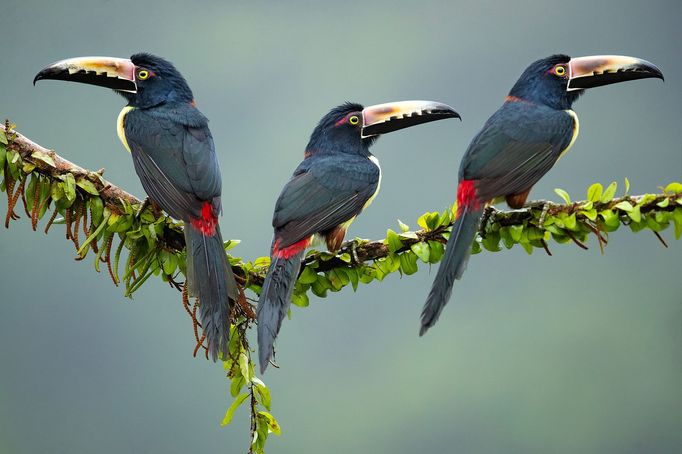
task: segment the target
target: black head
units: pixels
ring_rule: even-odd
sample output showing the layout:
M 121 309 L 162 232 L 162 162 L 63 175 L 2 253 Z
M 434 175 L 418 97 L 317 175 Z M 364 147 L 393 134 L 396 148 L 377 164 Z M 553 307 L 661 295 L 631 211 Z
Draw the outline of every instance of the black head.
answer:
M 77 82 L 106 87 L 118 92 L 128 100 L 129 105 L 140 108 L 146 108 L 172 102 L 185 103 L 193 102 L 193 95 L 184 78 L 170 62 L 162 58 L 146 53 L 138 53 L 127 59 L 107 57 L 80 57 L 59 61 L 41 70 L 35 77 L 34 82 L 44 79 L 53 79 Z
M 342 152 L 368 155 L 370 147 L 379 136 L 373 136 L 366 138 L 362 138 L 363 116 L 363 106 L 356 103 L 347 102 L 334 108 L 321 119 L 311 135 L 306 151 L 310 153 L 323 152 Z
M 342 152 L 369 155 L 369 148 L 380 135 L 416 125 L 448 118 L 460 118 L 459 114 L 450 107 L 444 104 L 430 101 L 402 101 L 370 106 L 365 108 L 359 104 L 348 102 L 333 109 L 321 119 L 312 134 L 306 150 L 308 154 L 320 152 Z
M 570 109 L 573 103 L 586 89 L 631 80 L 647 78 L 663 78 L 662 72 L 653 64 L 644 60 L 632 57 L 613 55 L 602 55 L 572 58 L 562 54 L 557 54 L 534 62 L 523 73 L 510 92 L 510 96 L 545 105 L 555 109 Z
M 170 102 L 187 103 L 192 102 L 193 98 L 192 92 L 184 78 L 172 63 L 160 57 L 146 53 L 139 53 L 134 55 L 130 59 L 135 66 L 135 81 L 137 88 L 136 92 L 120 91 L 119 93 L 126 98 L 131 106 L 142 108 L 150 107 Z
M 533 62 L 523 73 L 510 91 L 509 95 L 517 98 L 548 106 L 552 108 L 561 110 L 570 109 L 573 103 L 582 94 L 583 90 L 567 91 L 569 76 L 569 69 L 568 65 L 571 59 L 568 55 L 557 54 L 546 58 Z

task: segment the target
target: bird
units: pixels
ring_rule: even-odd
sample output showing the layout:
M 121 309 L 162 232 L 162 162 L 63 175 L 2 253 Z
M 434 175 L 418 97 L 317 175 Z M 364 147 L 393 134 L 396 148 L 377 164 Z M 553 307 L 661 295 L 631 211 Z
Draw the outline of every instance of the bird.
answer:
M 113 89 L 125 98 L 127 104 L 118 115 L 117 132 L 121 142 L 131 154 L 135 170 L 150 200 L 174 218 L 183 221 L 187 254 L 186 265 L 186 284 L 190 295 L 199 298 L 201 324 L 208 343 L 208 351 L 214 361 L 228 356 L 229 321 L 231 306 L 238 298 L 239 290 L 225 252 L 218 219 L 222 211 L 221 203 L 222 181 L 219 163 L 207 118 L 197 109 L 193 94 L 185 79 L 172 63 L 160 57 L 147 53 L 136 53 L 129 59 L 109 57 L 79 57 L 59 61 L 44 68 L 35 77 L 33 83 L 45 79 L 78 82 Z
M 381 180 L 381 170 L 377 158 L 370 152 L 370 148 L 381 134 L 432 121 L 448 118 L 462 118 L 450 106 L 432 101 L 402 101 L 365 107 L 356 103 L 346 103 L 334 108 L 321 119 L 312 133 L 305 149 L 304 158 L 282 190 L 276 202 L 272 221 L 274 235 L 271 246 L 271 261 L 261 291 L 257 309 L 257 327 L 260 371 L 264 372 L 272 356 L 274 343 L 283 319 L 288 312 L 294 287 L 305 251 L 315 236 L 325 243 L 330 252 L 340 248 L 349 225 L 372 201 L 379 191 Z
M 461 161 L 458 175 L 456 219 L 447 242 L 444 257 L 438 269 L 421 315 L 420 337 L 435 324 L 451 296 L 454 281 L 461 278 L 465 270 L 481 217 L 487 205 L 503 200 L 513 209 L 522 208 L 532 188 L 573 145 L 579 133 L 579 120 L 572 106 L 586 89 L 630 80 L 648 78 L 663 78 L 662 71 L 650 62 L 632 57 L 612 55 L 601 55 L 572 58 L 562 53 L 535 61 L 527 67 L 506 97 L 504 103 L 487 121 L 483 127 L 472 140 Z

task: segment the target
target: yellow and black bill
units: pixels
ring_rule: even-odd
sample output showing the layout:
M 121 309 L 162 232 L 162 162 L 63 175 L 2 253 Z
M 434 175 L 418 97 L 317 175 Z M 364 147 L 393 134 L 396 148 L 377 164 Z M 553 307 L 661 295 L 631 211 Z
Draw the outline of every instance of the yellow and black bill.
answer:
M 48 66 L 40 71 L 34 78 L 34 85 L 38 80 L 49 79 L 76 82 L 105 87 L 116 90 L 136 93 L 137 89 L 135 77 L 135 66 L 130 59 L 110 57 L 78 57 L 59 61 Z
M 645 60 L 633 57 L 613 55 L 598 55 L 573 58 L 568 62 L 568 82 L 567 91 L 579 90 L 632 80 L 648 78 L 657 78 L 664 79 L 661 70 L 653 64 Z
M 363 109 L 362 114 L 363 123 L 362 128 L 362 137 L 365 138 L 394 131 L 429 122 L 450 118 L 461 118 L 459 114 L 451 107 L 442 103 L 430 101 L 401 101 L 370 106 Z

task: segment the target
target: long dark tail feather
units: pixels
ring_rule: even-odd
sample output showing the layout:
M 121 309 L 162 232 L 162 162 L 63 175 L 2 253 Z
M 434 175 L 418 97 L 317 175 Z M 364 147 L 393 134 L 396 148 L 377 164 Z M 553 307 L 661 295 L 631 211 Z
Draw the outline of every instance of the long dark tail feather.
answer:
M 239 291 L 235 278 L 226 256 L 220 231 L 217 227 L 214 236 L 205 235 L 190 225 L 185 230 L 185 237 L 187 248 L 187 281 L 190 296 L 199 297 L 200 320 L 208 345 L 208 349 L 212 359 L 216 361 L 220 355 L 224 358 L 228 358 L 229 324 L 229 316 L 232 303 L 238 299 Z
M 272 257 L 270 266 L 261 291 L 257 312 L 257 326 L 260 370 L 262 374 L 267 367 L 273 352 L 274 343 L 284 318 L 288 312 L 293 291 L 300 269 L 301 260 L 306 251 L 302 250 L 288 258 L 278 257 Z
M 436 323 L 444 307 L 450 299 L 455 279 L 460 279 L 464 272 L 471 252 L 471 246 L 477 232 L 479 223 L 483 210 L 464 207 L 459 214 L 453 226 L 446 248 L 445 255 L 440 265 L 421 315 L 421 321 L 420 336 Z

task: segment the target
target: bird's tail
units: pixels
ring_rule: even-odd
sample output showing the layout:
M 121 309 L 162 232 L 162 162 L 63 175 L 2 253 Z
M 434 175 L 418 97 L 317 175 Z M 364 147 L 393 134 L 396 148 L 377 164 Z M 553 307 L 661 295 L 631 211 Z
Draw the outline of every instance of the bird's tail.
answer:
M 200 320 L 208 345 L 209 353 L 215 362 L 220 353 L 223 359 L 228 357 L 229 325 L 229 316 L 232 303 L 238 300 L 239 290 L 233 273 L 227 259 L 220 230 L 216 224 L 214 232 L 203 232 L 192 225 L 188 225 L 185 229 L 185 237 L 187 249 L 186 267 L 187 271 L 187 282 L 190 295 L 198 297 L 200 305 Z
M 471 252 L 471 246 L 476 234 L 483 211 L 481 207 L 463 206 L 458 211 L 458 216 L 453 226 L 447 243 L 444 257 L 440 265 L 421 315 L 421 321 L 420 336 L 436 323 L 442 310 L 449 300 L 455 280 L 460 279 L 464 272 Z
M 275 243 L 269 269 L 263 285 L 259 300 L 257 312 L 257 326 L 259 353 L 259 362 L 261 374 L 265 371 L 273 352 L 274 343 L 284 318 L 287 314 L 295 284 L 300 270 L 301 261 L 304 255 L 307 240 L 279 251 Z

